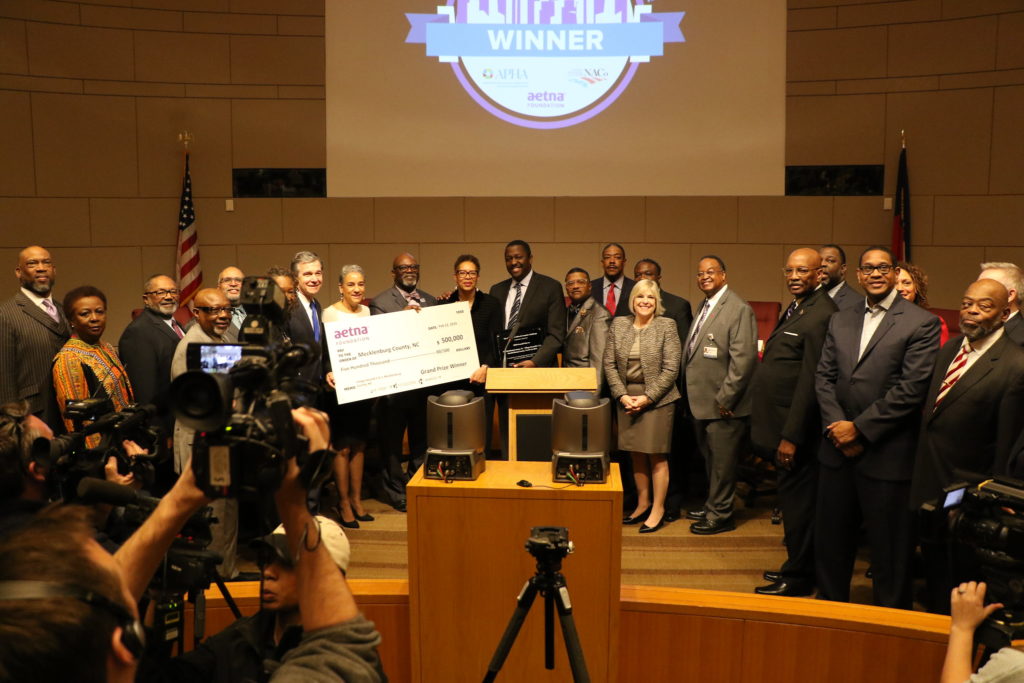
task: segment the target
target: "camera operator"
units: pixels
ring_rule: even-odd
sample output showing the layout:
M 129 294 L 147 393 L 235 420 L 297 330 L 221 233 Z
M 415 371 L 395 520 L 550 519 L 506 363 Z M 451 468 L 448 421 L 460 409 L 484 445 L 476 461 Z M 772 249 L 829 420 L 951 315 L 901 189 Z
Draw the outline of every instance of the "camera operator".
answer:
M 197 682 L 235 683 L 265 680 L 287 652 L 298 644 L 303 632 L 298 600 L 296 574 L 284 527 L 280 526 L 270 534 L 254 542 L 260 552 L 262 576 L 261 595 L 261 610 L 254 615 L 240 619 L 219 633 L 207 639 L 194 650 L 168 661 L 155 652 L 156 656 L 142 659 L 138 680 L 148 683 Z M 338 523 L 318 515 L 323 544 L 339 570 L 344 576 L 350 556 L 349 543 Z M 158 645 L 153 651 L 164 649 Z
M 940 683 L 1008 683 L 1024 679 L 1024 641 L 1014 641 L 1014 647 L 1003 647 L 991 656 L 986 664 L 973 676 L 974 634 L 979 625 L 994 612 L 1004 606 L 1000 603 L 984 605 L 986 586 L 984 582 L 977 583 L 972 581 L 961 584 L 951 592 L 952 616 L 949 643 L 941 676 Z
M 49 426 L 29 411 L 29 405 L 25 400 L 0 405 L 0 533 L 23 523 L 45 507 L 48 502 L 57 496 L 57 483 L 54 476 L 52 457 L 48 449 L 37 444 L 38 439 L 49 441 L 53 439 L 53 433 Z M 122 475 L 118 473 L 116 457 L 109 457 L 104 467 L 105 478 L 116 483 L 137 488 L 140 484 L 132 474 Z M 123 441 L 124 452 L 130 457 L 145 452 L 133 442 Z
M 208 503 L 187 464 L 176 484 L 134 535 L 111 558 L 93 541 L 83 512 L 72 507 L 46 510 L 21 529 L 0 539 L 0 656 L 0 678 L 41 683 L 79 681 L 132 681 L 143 649 L 136 605 L 178 531 L 192 514 Z M 381 680 L 376 646 L 381 640 L 372 623 L 362 617 L 346 582 L 328 553 L 319 526 L 306 507 L 306 494 L 298 480 L 298 467 L 293 456 L 275 498 L 287 535 L 289 551 L 296 560 L 297 593 L 305 634 L 270 678 L 275 683 L 343 681 L 372 683 Z M 328 425 L 324 414 L 300 408 L 292 414 L 309 441 L 311 453 L 328 447 Z

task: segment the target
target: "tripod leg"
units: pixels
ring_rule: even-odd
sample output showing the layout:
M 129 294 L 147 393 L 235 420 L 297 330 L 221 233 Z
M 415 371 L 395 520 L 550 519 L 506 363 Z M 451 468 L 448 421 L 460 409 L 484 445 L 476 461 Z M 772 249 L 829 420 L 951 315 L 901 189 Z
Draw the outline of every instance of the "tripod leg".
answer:
M 590 680 L 578 635 L 572 614 L 571 602 L 567 587 L 563 584 L 555 587 L 556 597 L 552 596 L 557 604 L 562 631 L 573 677 L 574 683 L 590 683 Z
M 551 591 L 548 591 L 545 596 L 544 604 L 545 644 L 545 668 L 548 670 L 553 670 L 555 665 L 554 660 L 554 627 L 553 623 L 554 603 L 554 597 Z
M 517 605 L 513 613 L 491 660 L 489 664 L 487 673 L 483 679 L 484 683 L 492 683 L 503 665 L 511 649 L 537 594 L 537 589 L 534 577 L 527 581 L 517 599 Z
M 218 588 L 226 603 L 232 612 L 236 620 L 242 618 L 242 614 L 222 579 L 215 574 L 213 578 Z

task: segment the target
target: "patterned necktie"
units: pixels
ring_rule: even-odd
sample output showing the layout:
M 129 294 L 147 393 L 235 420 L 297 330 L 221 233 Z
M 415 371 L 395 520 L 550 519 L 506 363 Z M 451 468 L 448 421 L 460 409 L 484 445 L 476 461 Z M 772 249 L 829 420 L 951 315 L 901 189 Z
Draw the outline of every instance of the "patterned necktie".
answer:
M 788 320 L 792 316 L 796 309 L 798 305 L 797 301 L 795 299 L 786 309 L 780 322 L 784 322 Z
M 56 322 L 60 323 L 60 318 L 58 313 L 54 305 L 50 299 L 43 299 L 42 302 L 44 308 L 49 316 Z
M 710 307 L 708 298 L 706 299 L 702 308 L 702 310 L 697 322 L 694 327 L 693 332 L 687 347 L 687 356 L 692 355 L 697 343 L 697 341 L 701 327 L 704 322 Z
M 182 329 L 176 320 L 172 317 L 170 320 L 171 327 L 180 340 L 184 335 L 183 331 Z
M 953 386 L 962 376 L 968 360 L 968 356 L 973 350 L 967 340 L 965 339 L 960 351 L 951 364 L 943 380 L 943 382 L 937 395 L 933 410 L 937 408 L 945 398 Z
M 315 301 L 310 301 L 310 308 L 312 316 L 312 324 L 315 343 L 319 343 L 321 338 L 320 321 L 317 308 Z
M 616 309 L 615 288 L 617 286 L 613 283 L 609 283 L 608 292 L 605 304 L 606 308 L 613 317 Z
M 522 282 L 515 284 L 516 292 L 514 301 L 509 315 L 509 319 L 507 329 L 511 329 L 515 327 L 518 322 L 522 298 Z

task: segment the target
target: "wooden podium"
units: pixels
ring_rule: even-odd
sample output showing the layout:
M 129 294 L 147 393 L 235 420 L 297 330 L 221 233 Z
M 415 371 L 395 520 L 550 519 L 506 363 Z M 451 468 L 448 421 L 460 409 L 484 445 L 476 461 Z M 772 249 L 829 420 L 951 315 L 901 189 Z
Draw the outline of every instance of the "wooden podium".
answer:
M 591 680 L 597 683 L 615 681 L 618 670 L 618 631 L 620 579 L 622 486 L 618 468 L 613 464 L 606 484 L 566 485 L 552 483 L 550 463 L 490 461 L 479 480 L 450 482 L 423 479 L 421 469 L 407 485 L 411 653 L 413 683 L 475 683 L 482 679 L 516 605 L 516 597 L 536 570 L 534 557 L 524 548 L 533 526 L 565 526 L 577 550 L 564 559 L 562 569 L 572 603 L 574 617 Z M 544 669 L 544 599 L 538 595 L 497 680 L 551 683 L 572 680 L 557 614 L 554 619 L 555 670 Z M 532 481 L 533 487 L 518 487 L 518 480 Z
M 518 461 L 518 446 L 520 433 L 530 430 L 530 420 L 536 420 L 537 416 L 551 415 L 551 401 L 569 391 L 598 391 L 597 374 L 595 368 L 489 368 L 485 387 L 490 394 L 507 394 L 509 461 Z M 535 455 L 534 460 L 550 460 L 550 439 L 546 439 L 543 452 Z M 550 420 L 545 433 L 550 434 Z

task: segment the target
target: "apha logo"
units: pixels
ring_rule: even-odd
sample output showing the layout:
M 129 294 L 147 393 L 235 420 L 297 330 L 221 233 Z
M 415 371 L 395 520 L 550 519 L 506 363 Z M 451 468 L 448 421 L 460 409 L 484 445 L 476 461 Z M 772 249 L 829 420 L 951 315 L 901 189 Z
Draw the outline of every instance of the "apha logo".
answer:
M 498 118 L 517 125 L 537 129 L 563 128 L 584 122 L 608 108 L 627 88 L 640 65 L 664 54 L 664 43 L 685 42 L 679 26 L 686 12 L 654 12 L 646 0 L 449 0 L 433 14 L 406 13 L 411 27 L 405 43 L 425 44 L 427 55 L 449 65 L 456 79 L 479 106 Z M 565 92 L 567 73 L 572 87 Z

